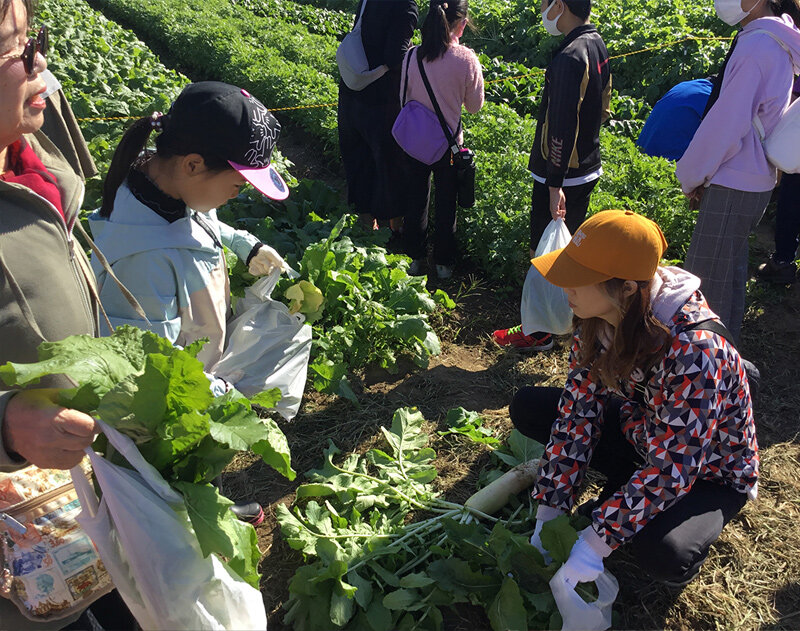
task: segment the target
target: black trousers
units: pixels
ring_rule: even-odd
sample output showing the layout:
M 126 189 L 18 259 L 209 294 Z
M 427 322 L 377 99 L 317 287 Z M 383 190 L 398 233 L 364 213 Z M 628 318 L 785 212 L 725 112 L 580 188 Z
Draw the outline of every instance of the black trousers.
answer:
M 572 235 L 585 220 L 592 192 L 599 180 L 596 179 L 590 182 L 575 186 L 568 186 L 563 188 L 566 200 L 566 212 L 565 223 Z M 530 218 L 530 248 L 535 251 L 545 229 L 552 219 L 550 211 L 550 205 L 549 186 L 534 180 Z
M 61 631 L 89 631 L 96 627 L 95 621 L 105 631 L 135 631 L 141 629 L 117 590 L 115 589 L 100 598 L 90 605 L 75 622 L 61 628 Z M 90 610 L 92 616 L 87 615 Z
M 794 261 L 797 256 L 798 246 L 800 239 L 800 174 L 786 174 L 782 176 L 777 204 L 775 234 L 775 258 L 782 262 Z
M 433 249 L 435 264 L 453 266 L 457 255 L 456 230 L 457 196 L 457 181 L 456 170 L 451 164 L 451 153 L 448 149 L 442 158 L 431 166 L 409 157 L 408 162 L 405 195 L 407 203 L 404 224 L 404 240 L 406 254 L 413 259 L 425 259 L 427 254 L 431 174 L 435 185 L 435 203 Z
M 631 540 L 628 547 L 642 569 L 657 580 L 679 583 L 692 578 L 699 570 L 708 555 L 711 544 L 718 538 L 724 526 L 739 512 L 746 502 L 746 495 L 722 484 L 700 480 L 695 483 L 690 491 L 674 505 L 651 520 Z M 620 431 L 620 400 L 615 398 L 606 406 L 602 433 L 589 464 L 609 478 L 601 497 L 609 496 L 627 481 L 644 461 Z M 509 408 L 512 422 L 521 433 L 544 444 L 548 443 L 552 426 L 558 415 L 558 402 L 563 389 L 551 387 L 525 387 L 517 392 Z
M 366 87 L 365 93 L 354 92 L 346 88 L 340 88 L 338 107 L 338 130 L 340 150 L 348 188 L 348 203 L 354 206 L 357 213 L 371 215 L 379 220 L 402 216 L 404 210 L 401 195 L 402 191 L 404 166 L 407 160 L 405 155 L 392 136 L 391 129 L 399 110 L 399 101 L 396 90 L 387 95 L 383 85 Z

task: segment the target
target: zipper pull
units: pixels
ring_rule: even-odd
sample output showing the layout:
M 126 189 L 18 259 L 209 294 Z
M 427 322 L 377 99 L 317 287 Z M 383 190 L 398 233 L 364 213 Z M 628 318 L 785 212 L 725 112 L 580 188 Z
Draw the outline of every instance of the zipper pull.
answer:
M 0 512 L 0 520 L 9 528 L 16 531 L 20 534 L 25 534 L 27 531 L 27 527 L 23 524 L 18 521 L 8 513 Z

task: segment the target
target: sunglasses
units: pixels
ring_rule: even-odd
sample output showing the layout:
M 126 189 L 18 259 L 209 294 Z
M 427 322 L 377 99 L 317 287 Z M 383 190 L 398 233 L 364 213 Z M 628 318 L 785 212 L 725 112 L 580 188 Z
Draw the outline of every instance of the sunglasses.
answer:
M 32 75 L 34 70 L 36 56 L 37 52 L 41 53 L 44 58 L 46 56 L 49 44 L 48 30 L 46 25 L 42 25 L 35 37 L 30 37 L 26 44 L 20 57 L 23 63 L 23 67 L 28 75 Z
M 23 51 L 19 56 L 23 64 L 24 70 L 28 76 L 33 75 L 36 62 L 36 53 L 41 53 L 43 57 L 46 56 L 49 45 L 48 29 L 44 24 L 39 30 L 36 36 L 31 36 L 25 45 Z

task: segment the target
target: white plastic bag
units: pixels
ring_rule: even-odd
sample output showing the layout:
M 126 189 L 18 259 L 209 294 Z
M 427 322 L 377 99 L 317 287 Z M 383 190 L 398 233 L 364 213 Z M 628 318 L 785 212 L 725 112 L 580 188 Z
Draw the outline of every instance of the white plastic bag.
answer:
M 273 300 L 270 296 L 280 277 L 281 269 L 276 269 L 246 289 L 245 294 L 236 304 L 236 318 L 228 324 L 226 345 L 221 358 L 212 370 L 213 374 L 234 384 L 239 391 L 248 396 L 276 387 L 281 390 L 282 397 L 275 408 L 288 421 L 295 416 L 299 408 L 305 386 L 311 347 L 312 330 L 301 314 L 291 314 L 286 304 Z
M 603 631 L 611 627 L 612 619 L 612 607 L 619 590 L 619 586 L 616 579 L 607 569 L 596 579 L 595 583 L 598 590 L 598 598 L 593 602 L 589 603 L 585 602 L 572 586 L 563 579 L 563 565 L 549 582 L 555 601 L 563 619 L 562 631 Z
M 168 485 L 154 467 L 145 461 L 132 441 L 102 422 L 97 422 L 109 442 L 134 467 L 134 471 L 115 465 L 87 447 L 97 484 L 103 493 L 99 503 L 91 484 L 78 466 L 70 471 L 82 508 L 77 520 L 93 541 L 114 584 L 142 628 L 146 630 L 266 630 L 266 613 L 260 592 L 229 572 L 213 554 L 205 559 L 191 530 L 191 525 L 182 497 Z
M 540 331 L 560 335 L 568 333 L 572 330 L 572 313 L 564 290 L 549 283 L 535 267 L 531 265 L 524 283 L 520 309 L 522 328 L 522 332 L 527 335 Z M 537 257 L 565 247 L 569 243 L 571 236 L 562 218 L 550 221 L 540 240 L 535 253 Z

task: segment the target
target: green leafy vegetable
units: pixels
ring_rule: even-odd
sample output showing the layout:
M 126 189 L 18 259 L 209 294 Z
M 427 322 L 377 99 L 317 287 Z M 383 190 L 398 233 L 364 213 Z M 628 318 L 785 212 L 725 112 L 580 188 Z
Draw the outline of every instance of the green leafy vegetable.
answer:
M 298 569 L 290 584 L 290 598 L 285 604 L 284 622 L 297 630 L 338 628 L 350 630 L 441 629 L 442 608 L 468 602 L 483 608 L 493 629 L 547 629 L 557 610 L 547 583 L 561 563 L 545 566 L 541 554 L 529 542 L 535 506 L 530 502 L 502 518 L 478 515 L 490 525 L 477 520 L 472 509 L 441 499 L 431 486 L 437 472 L 432 463 L 436 455 L 428 445 L 423 416 L 414 408 L 396 410 L 390 428 L 382 428 L 386 448 L 375 447 L 362 455 L 342 455 L 332 442 L 325 451 L 322 467 L 307 473 L 308 482 L 298 488 L 294 507 L 278 506 L 277 517 L 289 546 L 301 552 L 308 563 Z M 544 546 L 552 542 L 559 550 L 577 537 L 566 517 L 550 527 Z M 515 451 L 530 452 L 518 444 Z M 418 511 L 419 520 L 408 519 Z
M 216 553 L 224 559 L 232 570 L 253 586 L 258 586 L 257 565 L 260 557 L 254 527 L 238 521 L 228 509 L 232 502 L 220 496 L 211 484 L 238 451 L 251 450 L 261 456 L 265 462 L 290 479 L 295 477 L 285 436 L 271 419 L 259 419 L 247 399 L 234 390 L 216 398 L 212 396 L 202 363 L 195 357 L 199 345 L 184 350 L 173 347 L 167 340 L 133 327 L 119 327 L 110 337 L 71 336 L 59 342 L 43 343 L 39 349 L 39 362 L 28 364 L 8 363 L 0 367 L 0 377 L 10 386 L 32 385 L 48 374 L 66 374 L 78 384 L 75 389 L 62 391 L 62 404 L 95 416 L 133 439 L 142 454 L 184 498 L 193 528 L 204 554 Z M 107 449 L 105 438 L 101 433 L 94 447 L 117 465 L 130 466 L 119 455 Z M 280 398 L 274 390 L 260 395 L 256 400 L 260 404 L 272 404 Z
M 500 445 L 500 441 L 494 437 L 491 429 L 482 426 L 483 420 L 477 412 L 468 411 L 460 407 L 449 410 L 444 421 L 449 428 L 445 431 L 437 432 L 442 436 L 451 434 L 464 435 L 476 442 L 492 445 Z

